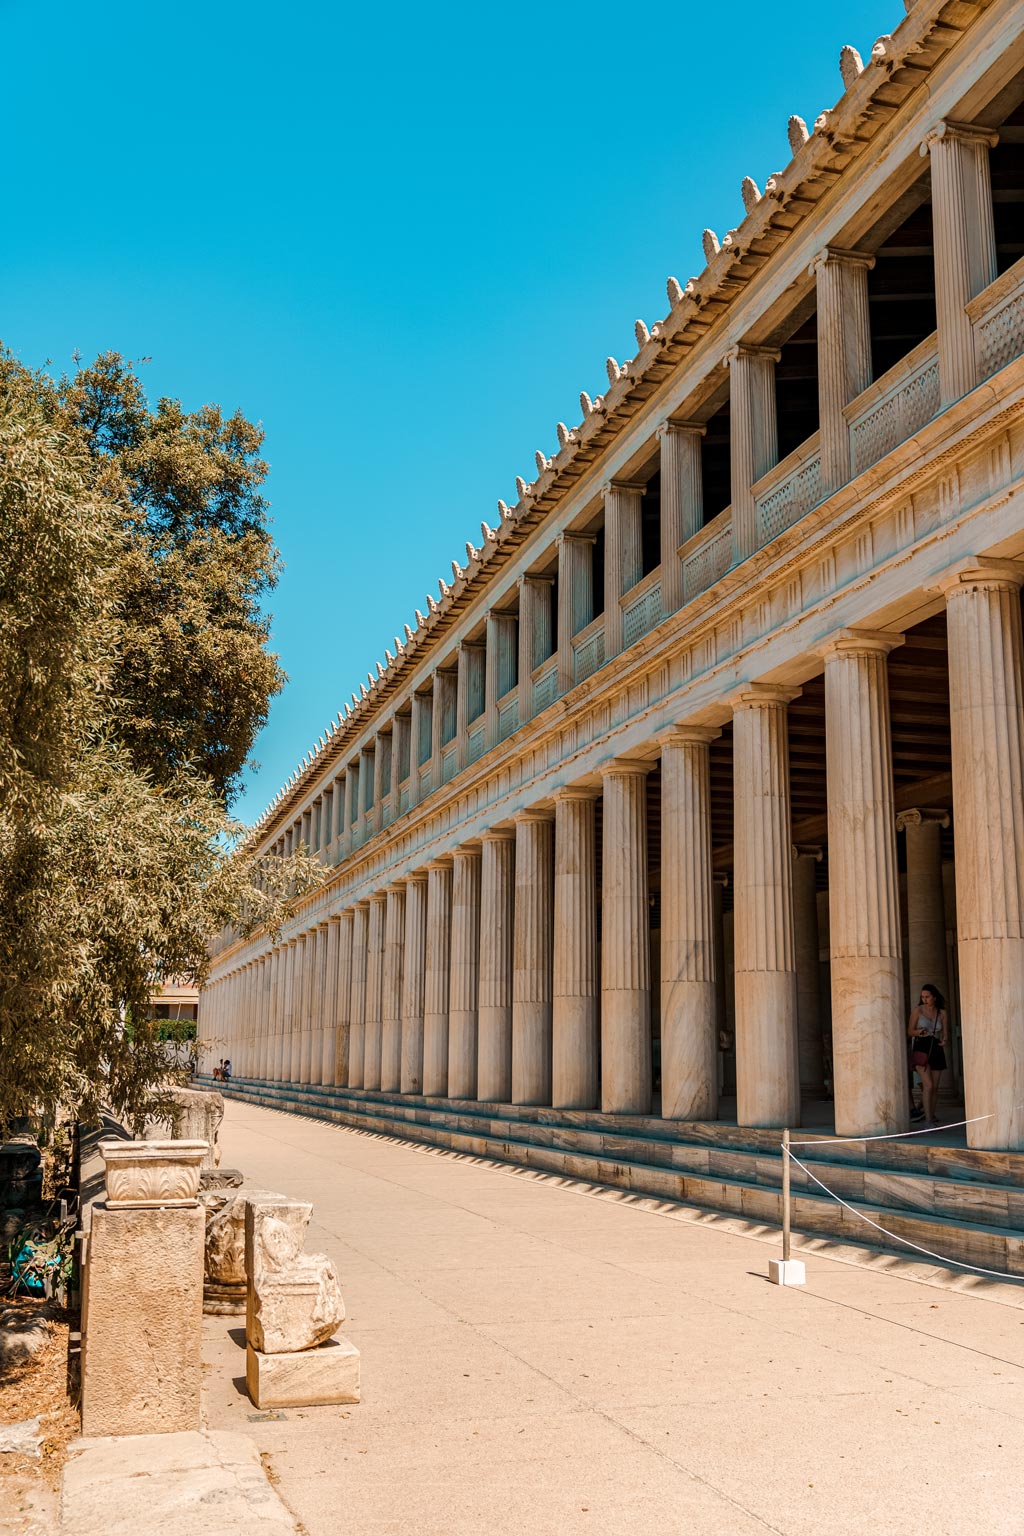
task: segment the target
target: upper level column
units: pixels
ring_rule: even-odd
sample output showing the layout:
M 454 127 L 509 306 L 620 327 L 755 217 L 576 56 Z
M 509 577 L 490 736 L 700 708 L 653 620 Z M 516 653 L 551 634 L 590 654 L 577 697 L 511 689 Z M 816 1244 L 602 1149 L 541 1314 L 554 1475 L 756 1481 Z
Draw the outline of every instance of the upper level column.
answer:
M 411 699 L 410 730 L 410 766 L 408 802 L 410 810 L 421 800 L 421 772 L 424 762 L 430 760 L 430 743 L 432 739 L 432 697 L 415 691 Z
M 445 750 L 455 737 L 457 724 L 457 673 L 449 669 L 437 668 L 433 674 L 431 781 L 431 790 L 438 790 L 444 779 L 443 766 Z
M 486 616 L 485 710 L 486 720 L 486 739 L 488 747 L 496 745 L 499 739 L 498 703 L 512 690 L 515 682 L 517 657 L 516 615 L 492 610 Z
M 758 548 L 757 512 L 752 488 L 778 461 L 778 444 L 774 368 L 781 355 L 775 350 L 743 343 L 732 349 L 725 358 L 730 368 L 730 451 L 733 563 L 738 564 Z
M 559 694 L 566 694 L 575 682 L 572 638 L 590 623 L 594 615 L 593 552 L 595 540 L 593 536 L 566 532 L 558 535 L 556 540 L 559 556 L 559 590 L 557 652 Z
M 552 608 L 552 581 L 550 577 L 525 575 L 519 578 L 519 650 L 518 663 L 519 685 L 519 720 L 520 726 L 533 717 L 534 709 L 532 673 L 537 666 L 551 654 L 553 635 Z
M 810 267 L 816 279 L 820 463 L 822 495 L 826 496 L 848 482 L 851 475 L 850 429 L 843 409 L 870 384 L 872 377 L 871 333 L 868 300 L 868 272 L 874 265 L 874 257 L 865 254 L 829 247 L 821 251 Z
M 458 647 L 456 744 L 458 769 L 466 767 L 469 761 L 469 746 L 468 735 L 471 724 L 475 724 L 485 705 L 485 675 L 486 655 L 485 646 L 478 643 L 462 642 Z
M 605 661 L 621 652 L 623 643 L 623 622 L 621 598 L 639 582 L 643 573 L 641 502 L 646 487 L 642 482 L 612 481 L 604 488 L 605 519 Z
M 707 431 L 704 424 L 667 420 L 658 431 L 661 453 L 661 572 L 662 610 L 666 616 L 676 612 L 683 604 L 683 569 L 678 554 L 679 547 L 699 531 L 703 522 L 703 498 L 701 441 Z
M 964 306 L 995 279 L 997 272 L 989 151 L 999 138 L 992 130 L 946 120 L 938 124 L 921 145 L 921 155 L 930 157 L 940 392 L 943 407 L 974 389 L 977 379 L 973 326 Z

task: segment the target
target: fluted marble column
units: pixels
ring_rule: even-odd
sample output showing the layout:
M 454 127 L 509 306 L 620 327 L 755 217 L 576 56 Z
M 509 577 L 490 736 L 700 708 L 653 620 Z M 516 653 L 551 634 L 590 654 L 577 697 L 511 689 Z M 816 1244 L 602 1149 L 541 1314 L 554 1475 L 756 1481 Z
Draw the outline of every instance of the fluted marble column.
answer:
M 602 878 L 602 1010 L 601 1033 L 602 1063 L 601 1106 L 604 1113 L 649 1114 L 652 1106 L 652 1060 L 650 998 L 651 987 L 647 855 L 646 779 L 651 763 L 621 757 L 603 766 Z
M 379 1090 L 381 1085 L 381 1051 L 386 893 L 379 891 L 371 897 L 368 925 L 363 1086 L 367 1089 Z
M 275 1049 L 275 1080 L 286 1083 L 289 1079 L 292 988 L 293 946 L 289 941 L 281 945 L 279 968 L 279 983 L 280 991 L 278 1011 L 278 1036 Z
M 740 344 L 727 355 L 730 372 L 730 463 L 732 510 L 733 564 L 739 564 L 759 546 L 757 514 L 752 488 L 778 460 L 777 418 L 774 369 L 780 353 L 763 347 Z
M 800 690 L 751 683 L 734 702 L 734 944 L 737 1111 L 740 1125 L 775 1127 L 800 1124 L 798 1057 L 796 964 L 794 942 L 787 704 Z
M 557 645 L 559 692 L 564 694 L 574 686 L 574 656 L 572 644 L 573 637 L 590 623 L 594 615 L 593 556 L 595 540 L 593 535 L 564 532 L 555 538 L 559 556 L 559 597 L 557 619 Z
M 269 968 L 270 985 L 269 994 L 267 1052 L 266 1053 L 265 1076 L 268 1081 L 277 1081 L 281 991 L 280 984 L 282 950 L 277 946 L 271 953 Z
M 950 573 L 941 584 L 946 596 L 949 658 L 955 863 L 961 1021 L 967 1118 L 989 1117 L 967 1127 L 969 1144 L 977 1148 L 1024 1149 L 1024 713 L 1020 589 L 1024 569 L 1016 563 L 977 559 Z
M 661 1074 L 661 1113 L 664 1118 L 686 1120 L 714 1120 L 718 1113 L 718 1040 L 714 895 L 711 858 L 710 742 L 721 733 L 716 729 L 682 725 L 661 736 Z
M 428 877 L 423 1035 L 423 1095 L 443 1097 L 447 1094 L 450 966 L 452 861 L 445 857 L 434 861 L 427 866 Z
M 405 942 L 403 970 L 401 1035 L 400 1091 L 404 1094 L 419 1095 L 423 1088 L 423 1048 L 428 876 L 425 871 L 417 871 L 406 879 Z
M 999 137 L 987 128 L 947 120 L 937 125 L 921 146 L 921 155 L 930 158 L 939 370 L 941 402 L 946 406 L 970 391 L 977 382 L 973 326 L 964 306 L 994 280 L 997 273 L 989 151 Z
M 349 1068 L 348 1085 L 359 1088 L 364 1086 L 365 1030 L 368 950 L 369 901 L 363 900 L 354 908 L 352 950 L 350 1024 Z
M 304 934 L 297 937 L 295 944 L 294 969 L 292 1000 L 289 1081 L 295 1083 L 303 1083 L 303 1055 L 309 995 L 308 972 L 309 935 Z
M 609 659 L 621 651 L 623 643 L 623 620 L 620 599 L 641 580 L 643 574 L 642 547 L 641 502 L 646 487 L 642 482 L 612 481 L 604 488 L 605 514 L 605 658 Z
M 905 832 L 907 884 L 907 940 L 909 983 L 908 1010 L 917 1004 L 922 986 L 929 985 L 936 987 L 947 997 L 949 992 L 941 847 L 941 829 L 949 825 L 949 813 L 941 809 L 914 808 L 898 814 L 896 820 L 897 830 Z
M 824 1087 L 824 1056 L 820 1012 L 820 946 L 817 907 L 817 864 L 822 860 L 822 848 L 815 846 L 793 845 L 794 933 L 797 979 L 797 997 L 799 1076 L 802 1093 L 820 1096 Z
M 330 918 L 326 928 L 323 997 L 321 1013 L 321 1031 L 322 1049 L 320 1082 L 326 1086 L 334 1086 L 335 1079 L 337 1038 L 336 1033 L 336 1018 L 338 986 L 340 927 L 340 916 Z
M 862 253 L 827 247 L 817 256 L 811 267 L 817 282 L 817 335 L 821 481 L 822 491 L 827 494 L 845 484 L 851 476 L 850 429 L 842 410 L 870 384 L 872 376 L 871 341 L 867 273 L 874 265 L 874 258 Z
M 335 1066 L 333 1082 L 337 1086 L 346 1086 L 349 1081 L 352 975 L 353 933 L 354 914 L 351 909 L 341 914 L 339 926 L 339 942 L 336 997 L 334 1016 L 335 1040 Z
M 495 829 L 482 836 L 480 955 L 478 1025 L 478 1098 L 485 1102 L 510 1103 L 512 1091 L 512 1037 L 515 832 L 511 829 Z
M 836 1133 L 855 1136 L 907 1130 L 909 1115 L 887 665 L 887 653 L 903 641 L 900 635 L 844 630 L 824 646 L 825 672 L 833 1065 Z
M 401 1035 L 402 985 L 405 939 L 405 913 L 406 897 L 404 883 L 399 882 L 388 887 L 385 918 L 380 1088 L 386 1092 L 399 1092 L 401 1077 Z
M 512 1027 L 512 1103 L 524 1105 L 545 1105 L 551 1103 L 551 1062 L 553 925 L 553 826 L 550 814 L 528 811 L 516 815 L 515 892 Z
M 669 420 L 658 430 L 661 452 L 661 518 L 660 539 L 662 610 L 666 615 L 676 612 L 683 604 L 683 569 L 678 554 L 679 547 L 699 531 L 703 523 L 703 495 L 701 441 L 707 431 L 704 424 Z
M 314 969 L 312 991 L 312 1004 L 310 1018 L 310 1054 L 307 1082 L 317 1085 L 322 1083 L 324 1043 L 324 1011 L 326 984 L 327 925 L 321 924 L 314 930 L 312 956 Z
M 555 792 L 555 844 L 552 1044 L 552 1105 L 567 1108 L 594 1108 L 599 1102 L 598 1042 L 599 1032 L 599 992 L 597 951 L 595 815 L 596 790 L 585 787 L 566 787 Z
M 448 1058 L 448 1096 L 459 1099 L 474 1099 L 477 1094 L 477 1044 L 481 879 L 481 851 L 474 845 L 455 850 L 453 866 Z

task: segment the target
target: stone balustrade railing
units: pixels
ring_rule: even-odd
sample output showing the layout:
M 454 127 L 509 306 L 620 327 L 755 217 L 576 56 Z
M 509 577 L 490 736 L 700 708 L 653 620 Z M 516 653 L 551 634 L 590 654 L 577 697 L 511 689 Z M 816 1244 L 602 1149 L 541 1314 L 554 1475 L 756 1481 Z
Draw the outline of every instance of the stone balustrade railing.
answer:
M 534 712 L 539 713 L 554 702 L 558 694 L 557 653 L 539 665 L 533 672 L 533 690 Z
M 732 547 L 732 506 L 722 511 L 681 547 L 679 555 L 683 565 L 684 601 L 689 601 L 706 590 L 724 575 L 730 566 Z
M 661 573 L 660 567 L 647 575 L 620 599 L 623 619 L 623 644 L 629 647 L 658 625 L 663 618 Z
M 487 746 L 485 721 L 481 718 L 470 727 L 467 733 L 467 760 L 469 764 L 475 763 L 485 753 Z
M 518 697 L 518 689 L 513 689 L 500 700 L 497 707 L 498 723 L 497 734 L 499 742 L 507 739 L 518 727 L 519 720 Z
M 822 499 L 820 434 L 815 432 L 761 478 L 752 489 L 757 511 L 758 542 L 762 545 L 768 543 L 798 521 Z
M 937 335 L 932 333 L 879 379 L 875 381 L 844 409 L 844 415 L 849 426 L 852 470 L 854 476 L 872 465 L 910 437 L 933 417 L 940 405 L 940 392 Z
M 578 684 L 593 674 L 603 665 L 605 657 L 605 640 L 604 617 L 602 613 L 576 635 L 572 640 L 573 658 L 573 681 Z
M 985 380 L 1024 353 L 1024 256 L 966 305 L 967 313 L 973 324 L 979 382 Z

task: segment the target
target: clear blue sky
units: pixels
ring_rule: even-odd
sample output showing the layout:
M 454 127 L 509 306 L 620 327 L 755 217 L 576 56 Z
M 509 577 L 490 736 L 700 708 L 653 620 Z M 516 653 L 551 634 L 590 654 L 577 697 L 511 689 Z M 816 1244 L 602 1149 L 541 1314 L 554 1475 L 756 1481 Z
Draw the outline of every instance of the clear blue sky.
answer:
M 394 636 L 503 498 L 513 502 L 515 474 L 534 478 L 534 450 L 555 451 L 555 422 L 579 420 L 578 393 L 605 389 L 604 358 L 634 355 L 633 321 L 666 314 L 665 277 L 700 273 L 702 228 L 724 233 L 741 219 L 740 179 L 750 173 L 759 184 L 788 161 L 787 116 L 813 118 L 840 96 L 839 47 L 850 41 L 864 54 L 903 17 L 902 0 L 853 0 L 842 6 L 748 0 L 675 7 L 659 3 L 520 4 L 516 7 L 279 5 L 185 0 L 170 8 L 108 0 L 99 6 L 0 0 L 5 47 L 6 207 L 0 335 L 27 362 L 69 366 L 73 349 L 153 358 L 144 373 L 150 394 L 239 407 L 265 425 L 275 532 L 287 566 L 273 602 L 275 644 L 290 678 L 258 743 L 240 814 L 256 816 Z

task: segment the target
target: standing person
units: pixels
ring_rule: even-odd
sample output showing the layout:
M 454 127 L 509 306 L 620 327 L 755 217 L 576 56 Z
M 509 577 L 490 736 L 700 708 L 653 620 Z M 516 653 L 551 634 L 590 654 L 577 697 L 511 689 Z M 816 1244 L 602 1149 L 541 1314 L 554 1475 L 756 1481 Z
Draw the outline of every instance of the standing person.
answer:
M 945 1052 L 948 1036 L 948 1025 L 945 1000 L 937 988 L 930 984 L 922 987 L 918 1005 L 912 1010 L 908 1024 L 908 1034 L 911 1040 L 912 1066 L 921 1078 L 926 1127 L 934 1127 L 937 1123 L 939 1084 L 941 1074 L 947 1064 Z

